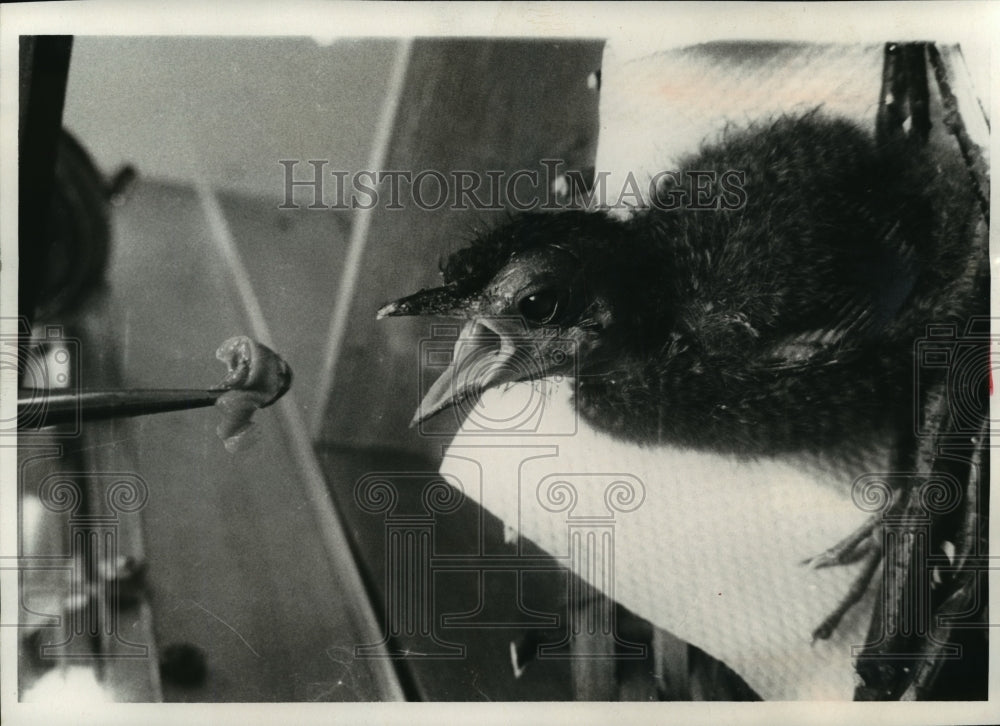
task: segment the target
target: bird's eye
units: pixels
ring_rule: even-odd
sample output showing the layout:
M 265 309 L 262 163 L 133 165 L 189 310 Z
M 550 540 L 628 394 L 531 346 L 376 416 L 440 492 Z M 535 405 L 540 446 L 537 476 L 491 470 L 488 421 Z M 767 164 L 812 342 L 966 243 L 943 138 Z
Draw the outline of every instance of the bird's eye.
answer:
M 564 306 L 564 295 L 555 289 L 545 289 L 523 297 L 518 305 L 521 315 L 529 322 L 539 324 L 546 324 L 552 322 L 562 310 Z

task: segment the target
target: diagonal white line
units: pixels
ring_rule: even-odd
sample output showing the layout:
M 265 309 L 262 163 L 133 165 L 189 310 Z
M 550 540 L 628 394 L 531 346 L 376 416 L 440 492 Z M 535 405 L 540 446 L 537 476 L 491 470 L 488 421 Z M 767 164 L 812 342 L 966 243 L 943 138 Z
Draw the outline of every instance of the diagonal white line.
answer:
M 374 208 L 355 210 L 345 264 L 338 288 L 327 336 L 316 400 L 320 403 L 316 406 L 311 428 L 313 436 L 318 438 L 321 433 L 326 413 L 326 405 L 332 395 L 339 356 L 344 338 L 374 209 Z M 409 63 L 413 39 L 402 39 L 399 43 L 375 135 L 367 170 L 380 171 L 385 165 Z

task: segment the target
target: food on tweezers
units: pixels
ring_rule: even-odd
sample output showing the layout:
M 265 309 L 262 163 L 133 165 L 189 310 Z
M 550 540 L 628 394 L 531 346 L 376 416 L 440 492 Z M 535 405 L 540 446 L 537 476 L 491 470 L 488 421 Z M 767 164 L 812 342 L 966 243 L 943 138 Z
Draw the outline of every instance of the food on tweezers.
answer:
M 230 453 L 244 449 L 254 441 L 254 425 L 251 419 L 254 411 L 269 405 L 279 398 L 289 389 L 292 379 L 291 369 L 283 359 L 267 347 L 245 336 L 236 336 L 225 341 L 216 352 L 216 357 L 227 365 L 229 370 L 218 388 L 227 389 L 216 401 L 215 405 L 222 413 L 223 417 L 217 429 L 217 433 L 227 449 Z

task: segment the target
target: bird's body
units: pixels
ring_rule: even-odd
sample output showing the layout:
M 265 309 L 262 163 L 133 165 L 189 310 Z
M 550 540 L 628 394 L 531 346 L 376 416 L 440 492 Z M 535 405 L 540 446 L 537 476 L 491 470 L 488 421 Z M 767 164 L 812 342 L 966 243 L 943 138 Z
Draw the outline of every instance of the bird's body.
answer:
M 973 308 L 976 276 L 985 258 L 971 248 L 972 202 L 958 169 L 941 169 L 941 159 L 903 147 L 877 148 L 871 138 L 849 123 L 811 114 L 728 135 L 680 164 L 685 171 L 740 172 L 745 203 L 737 209 L 646 208 L 624 222 L 592 211 L 524 215 L 452 255 L 443 268 L 445 280 L 459 299 L 486 292 L 486 300 L 464 310 L 469 317 L 519 314 L 518 291 L 496 282 L 505 269 L 538 267 L 562 307 L 555 317 L 534 328 L 576 344 L 577 406 L 592 426 L 621 438 L 647 444 L 665 443 L 746 455 L 811 452 L 839 457 L 889 436 L 912 411 L 912 347 L 928 324 L 963 323 Z M 708 195 L 726 193 L 717 182 Z M 565 259 L 534 261 L 544 255 Z

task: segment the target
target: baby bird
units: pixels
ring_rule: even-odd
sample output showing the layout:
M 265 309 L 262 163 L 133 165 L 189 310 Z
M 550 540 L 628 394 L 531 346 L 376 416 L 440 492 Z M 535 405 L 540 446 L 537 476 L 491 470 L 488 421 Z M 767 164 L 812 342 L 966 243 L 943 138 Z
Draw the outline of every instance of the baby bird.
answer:
M 850 122 L 813 112 L 730 131 L 680 163 L 681 173 L 668 175 L 649 203 L 624 220 L 598 211 L 565 211 L 519 215 L 451 255 L 441 267 L 445 284 L 384 305 L 377 316 L 430 315 L 466 319 L 451 366 L 430 388 L 413 418 L 416 423 L 456 404 L 466 405 L 490 387 L 555 376 L 572 379 L 576 413 L 598 432 L 645 447 L 682 447 L 741 458 L 796 457 L 843 473 L 847 483 L 866 470 L 864 462 L 890 455 L 895 471 L 912 471 L 919 454 L 913 426 L 927 402 L 915 396 L 915 345 L 931 325 L 954 325 L 962 331 L 971 317 L 988 313 L 988 260 L 980 213 L 964 167 L 956 155 L 903 137 L 874 139 Z M 862 597 L 884 556 L 875 521 L 807 563 L 817 567 L 867 560 L 856 583 L 812 635 L 827 639 L 850 607 Z M 949 372 L 921 370 L 921 390 L 942 389 Z
M 455 353 L 460 358 L 430 390 L 415 415 L 415 422 L 477 395 L 485 388 L 528 378 L 563 375 L 576 380 L 575 404 L 581 417 L 608 435 L 646 445 L 671 444 L 750 457 L 800 453 L 835 459 L 859 454 L 913 422 L 913 347 L 928 323 L 963 323 L 979 304 L 977 284 L 986 268 L 985 251 L 974 247 L 974 201 L 963 181 L 963 170 L 931 152 L 901 144 L 878 145 L 851 123 L 810 113 L 729 133 L 680 164 L 685 171 L 705 172 L 696 199 L 677 174 L 659 188 L 655 203 L 686 196 L 687 204 L 651 204 L 624 221 L 599 212 L 571 211 L 523 214 L 452 255 L 443 266 L 445 285 L 384 305 L 378 315 L 437 315 L 468 319 Z M 462 363 L 490 360 L 489 373 L 466 381 Z

